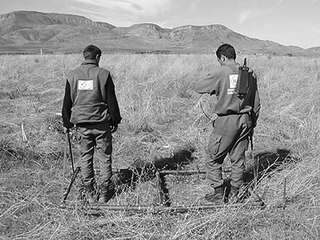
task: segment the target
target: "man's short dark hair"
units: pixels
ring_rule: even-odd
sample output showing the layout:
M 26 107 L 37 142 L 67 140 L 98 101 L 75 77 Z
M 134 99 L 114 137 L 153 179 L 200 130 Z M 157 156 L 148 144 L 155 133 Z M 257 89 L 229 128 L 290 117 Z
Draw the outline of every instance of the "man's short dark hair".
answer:
M 216 54 L 219 60 L 220 58 L 221 60 L 221 55 L 224 55 L 226 58 L 231 59 L 236 59 L 236 54 L 235 50 L 233 46 L 229 44 L 224 44 L 222 45 L 217 49 Z
M 90 45 L 86 47 L 83 51 L 83 55 L 86 60 L 92 59 L 91 60 L 97 59 L 96 58 L 97 55 L 101 56 L 102 52 L 99 48 L 93 45 Z

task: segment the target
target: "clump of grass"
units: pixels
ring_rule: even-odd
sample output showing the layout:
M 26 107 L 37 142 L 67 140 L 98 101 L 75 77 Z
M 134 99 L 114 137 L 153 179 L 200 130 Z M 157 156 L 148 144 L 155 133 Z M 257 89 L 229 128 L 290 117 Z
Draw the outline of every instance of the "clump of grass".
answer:
M 0 167 L 1 171 L 5 171 L 3 172 L 9 171 L 13 168 L 17 166 L 26 166 L 35 163 L 39 160 L 40 156 L 38 155 L 30 149 L 26 147 L 24 148 L 17 146 L 13 143 L 8 140 L 4 139 L 0 139 L 0 160 L 1 158 Z

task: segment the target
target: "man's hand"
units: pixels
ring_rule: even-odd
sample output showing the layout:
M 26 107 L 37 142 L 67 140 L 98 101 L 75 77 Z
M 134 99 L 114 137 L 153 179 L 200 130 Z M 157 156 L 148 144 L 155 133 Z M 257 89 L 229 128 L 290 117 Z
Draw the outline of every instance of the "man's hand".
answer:
M 63 127 L 63 129 L 64 133 L 69 135 L 71 139 L 73 137 L 75 132 L 74 133 L 74 128 L 69 128 Z
M 252 127 L 250 131 L 249 136 L 252 138 L 254 134 L 254 128 Z
M 110 125 L 111 133 L 113 133 L 117 131 L 118 125 Z
M 63 131 L 65 134 L 70 132 L 70 129 L 65 127 L 63 127 Z

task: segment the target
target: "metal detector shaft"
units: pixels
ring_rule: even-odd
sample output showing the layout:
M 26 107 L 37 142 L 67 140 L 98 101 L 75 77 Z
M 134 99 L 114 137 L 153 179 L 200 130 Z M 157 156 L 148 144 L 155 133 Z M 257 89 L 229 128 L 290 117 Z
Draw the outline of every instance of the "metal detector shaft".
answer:
M 75 171 L 74 171 L 69 185 L 65 193 L 64 194 L 62 202 L 65 203 L 66 200 L 69 194 L 73 184 L 77 176 L 81 169 L 79 168 L 81 167 L 77 167 Z
M 72 147 L 70 137 L 70 131 L 71 130 L 67 129 L 66 136 L 68 144 L 70 157 L 72 169 L 73 174 L 75 171 L 73 157 L 72 151 Z

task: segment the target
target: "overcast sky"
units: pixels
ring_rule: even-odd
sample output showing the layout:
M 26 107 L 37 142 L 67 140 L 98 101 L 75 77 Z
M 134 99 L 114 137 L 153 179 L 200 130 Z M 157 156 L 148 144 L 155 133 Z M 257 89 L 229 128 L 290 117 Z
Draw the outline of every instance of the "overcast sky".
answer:
M 74 14 L 84 16 L 94 21 L 103 21 L 116 26 L 127 26 L 138 23 L 154 23 L 165 28 L 171 28 L 186 25 L 200 25 L 221 24 L 236 32 L 240 33 L 249 37 L 274 41 L 286 45 L 293 45 L 305 48 L 320 46 L 320 0 L 0 0 L 0 14 L 7 13 L 19 10 L 30 10 L 37 11 Z

